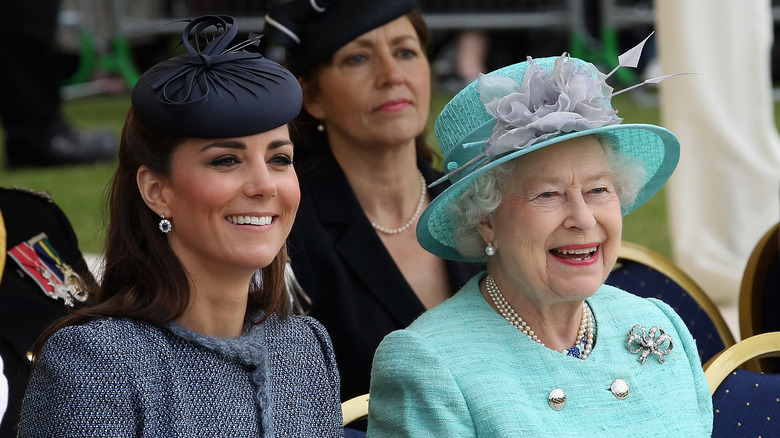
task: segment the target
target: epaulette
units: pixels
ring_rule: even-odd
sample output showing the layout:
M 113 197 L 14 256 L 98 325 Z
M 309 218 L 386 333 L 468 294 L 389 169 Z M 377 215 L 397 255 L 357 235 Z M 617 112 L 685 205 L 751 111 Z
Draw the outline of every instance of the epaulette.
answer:
M 11 189 L 30 194 L 37 196 L 46 200 L 49 202 L 53 203 L 53 199 L 49 191 L 41 191 L 23 187 L 16 186 L 12 186 Z

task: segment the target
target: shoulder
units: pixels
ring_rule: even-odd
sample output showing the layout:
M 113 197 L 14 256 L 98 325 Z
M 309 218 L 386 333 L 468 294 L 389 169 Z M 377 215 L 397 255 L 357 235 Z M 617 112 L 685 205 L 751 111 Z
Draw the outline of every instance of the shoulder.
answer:
M 490 336 L 494 328 L 491 322 L 492 310 L 482 297 L 478 286 L 483 274 L 478 274 L 465 285 L 455 295 L 439 305 L 425 312 L 406 328 L 394 331 L 384 337 L 375 355 L 405 356 L 412 347 L 423 350 L 428 350 L 430 354 L 453 353 L 462 349 L 464 339 L 475 339 L 475 337 Z
M 649 312 L 654 315 L 663 315 L 674 318 L 678 316 L 672 308 L 662 301 L 652 298 L 646 298 L 638 296 L 618 288 L 604 284 L 595 295 L 587 300 L 592 306 L 600 307 L 604 310 L 608 310 L 619 315 L 634 314 L 645 314 Z
M 296 350 L 301 352 L 310 351 L 323 351 L 327 352 L 332 351 L 332 346 L 329 334 L 319 321 L 309 316 L 291 315 L 282 318 L 272 315 L 266 321 L 266 334 L 269 344 L 273 348 L 288 350 Z
M 481 319 L 486 304 L 479 290 L 479 283 L 484 276 L 484 271 L 473 277 L 453 296 L 437 306 L 425 312 L 410 325 L 407 329 L 424 335 L 428 333 L 463 329 L 468 331 L 468 326 L 477 319 Z
M 47 356 L 73 357 L 78 358 L 91 362 L 99 362 L 109 358 L 111 362 L 116 361 L 128 362 L 131 357 L 143 357 L 146 351 L 156 349 L 160 342 L 165 336 L 160 329 L 150 324 L 125 318 L 100 318 L 81 325 L 68 326 L 59 330 L 48 339 L 41 353 L 42 357 Z

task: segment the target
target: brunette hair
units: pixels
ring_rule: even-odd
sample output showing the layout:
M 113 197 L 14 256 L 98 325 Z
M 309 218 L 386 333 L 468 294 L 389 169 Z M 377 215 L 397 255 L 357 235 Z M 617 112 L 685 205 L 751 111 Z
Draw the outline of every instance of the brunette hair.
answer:
M 307 111 L 304 105 L 290 130 L 290 135 L 296 149 L 296 169 L 300 175 L 310 174 L 316 172 L 326 157 L 331 154 L 330 147 L 326 133 L 317 131 L 318 120 Z M 429 45 L 431 40 L 430 31 L 422 16 L 416 9 L 404 15 L 411 23 L 420 41 L 424 54 L 427 58 Z M 332 62 L 332 54 L 328 59 L 306 71 L 302 72 L 299 78 L 309 84 L 309 92 L 319 92 L 319 75 L 322 68 Z M 425 139 L 425 131 L 415 138 L 416 154 L 429 164 L 433 163 L 433 154 Z
M 105 245 L 105 267 L 100 286 L 90 290 L 90 302 L 87 307 L 77 310 L 57 322 L 40 337 L 34 348 L 35 357 L 52 333 L 64 327 L 82 324 L 101 317 L 127 317 L 159 325 L 175 320 L 185 311 L 190 299 L 188 276 L 183 266 L 167 242 L 166 235 L 158 230 L 159 217 L 146 205 L 139 191 L 136 178 L 138 169 L 143 165 L 159 176 L 170 176 L 172 153 L 185 139 L 165 136 L 151 130 L 138 119 L 130 107 L 124 123 L 118 155 L 118 166 L 113 176 L 107 197 L 109 219 Z M 248 316 L 263 314 L 262 318 L 251 323 L 260 323 L 274 311 L 281 317 L 288 315 L 291 309 L 284 282 L 284 272 L 287 256 L 284 245 L 271 263 L 261 270 L 261 281 L 253 280 L 250 285 L 247 312 Z

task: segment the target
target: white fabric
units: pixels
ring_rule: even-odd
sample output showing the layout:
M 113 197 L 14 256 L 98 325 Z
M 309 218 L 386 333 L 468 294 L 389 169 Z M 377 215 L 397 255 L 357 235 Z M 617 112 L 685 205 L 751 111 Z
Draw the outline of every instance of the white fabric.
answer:
M 4 373 L 4 368 L 2 358 L 0 358 L 0 420 L 1 422 L 7 408 L 8 400 L 8 390 L 9 392 L 8 383 L 6 377 Z
M 780 142 L 774 120 L 770 62 L 773 33 L 770 0 L 657 0 L 655 4 L 658 51 L 663 73 L 690 72 L 698 74 L 666 80 L 660 86 L 662 124 L 677 134 L 681 142 L 681 161 L 667 187 L 670 226 L 675 260 L 719 304 L 733 304 L 737 299 L 743 271 L 753 247 L 764 233 L 780 219 Z

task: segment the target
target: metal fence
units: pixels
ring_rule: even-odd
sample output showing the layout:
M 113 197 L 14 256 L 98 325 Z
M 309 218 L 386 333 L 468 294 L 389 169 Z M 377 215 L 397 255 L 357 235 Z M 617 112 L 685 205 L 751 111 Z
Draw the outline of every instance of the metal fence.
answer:
M 137 41 L 181 32 L 185 25 L 182 19 L 209 13 L 234 15 L 241 26 L 242 31 L 261 32 L 264 25 L 263 17 L 269 0 L 64 0 L 60 23 L 63 31 L 69 33 L 78 46 L 80 62 L 77 72 L 71 79 L 71 83 L 86 82 L 95 69 L 109 70 L 119 74 L 131 87 L 139 76 L 132 61 L 131 47 Z M 418 0 L 418 7 L 433 33 L 469 29 L 496 30 L 536 30 L 562 33 L 568 37 L 569 52 L 575 56 L 609 65 L 619 54 L 618 41 L 618 30 L 638 24 L 653 24 L 652 0 Z M 592 21 L 594 7 L 599 11 L 597 31 L 593 31 Z

